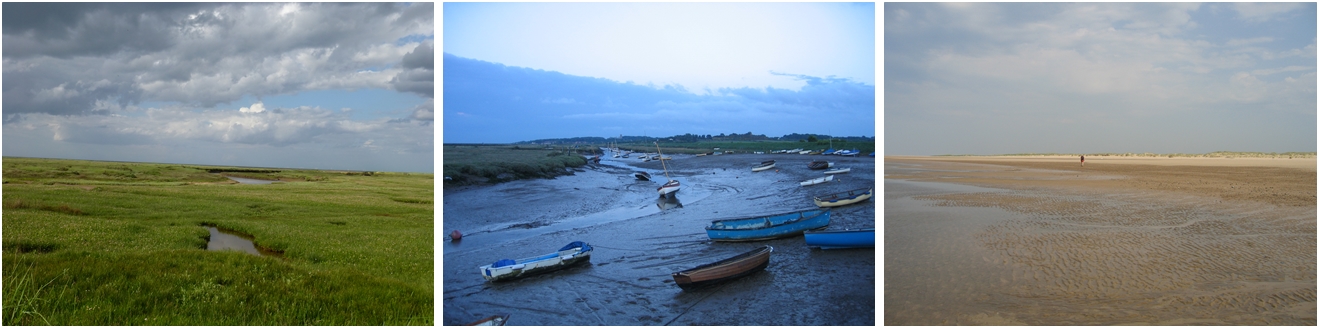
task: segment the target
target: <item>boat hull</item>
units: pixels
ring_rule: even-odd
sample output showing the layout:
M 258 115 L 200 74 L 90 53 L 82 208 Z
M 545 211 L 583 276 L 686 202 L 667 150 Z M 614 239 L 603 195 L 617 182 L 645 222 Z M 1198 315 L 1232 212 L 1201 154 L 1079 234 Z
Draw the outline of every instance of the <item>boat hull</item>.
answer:
M 733 242 L 765 240 L 795 236 L 807 230 L 820 228 L 828 225 L 830 221 L 830 209 L 816 209 L 764 216 L 736 219 L 718 220 L 706 227 L 707 235 L 712 241 L 724 241 Z
M 672 180 L 659 188 L 657 188 L 657 192 L 658 192 L 660 196 L 665 196 L 670 194 L 675 193 L 681 188 L 680 184 L 676 180 Z
M 833 176 L 831 175 L 826 177 L 813 179 L 801 182 L 800 183 L 801 186 L 807 186 L 812 185 L 819 184 L 831 181 L 833 180 Z
M 820 231 L 809 231 L 804 233 L 807 246 L 819 247 L 822 249 L 865 248 L 873 248 L 875 244 L 875 231 L 872 229 L 850 230 Z
M 831 170 L 823 172 L 823 174 L 838 174 L 849 173 L 851 170 L 851 168 L 847 168 L 845 169 L 841 169 Z
M 775 167 L 776 164 L 770 163 L 772 164 L 757 166 L 752 168 L 752 172 L 757 172 L 767 170 Z
M 764 270 L 768 265 L 773 248 L 769 246 L 764 246 L 754 250 L 726 259 L 678 272 L 672 273 L 673 280 L 679 287 L 685 290 L 703 287 L 728 281 L 746 276 Z
M 814 203 L 819 207 L 838 207 L 862 202 L 873 197 L 873 189 L 865 189 L 865 192 L 860 192 L 861 188 L 857 190 L 849 191 L 844 196 L 844 193 L 834 194 L 823 198 L 817 197 L 814 198 Z
M 578 264 L 589 262 L 592 249 L 589 245 L 582 243 L 580 247 L 562 249 L 558 252 L 545 254 L 540 256 L 515 260 L 513 264 L 496 266 L 492 264 L 479 267 L 482 275 L 487 281 L 494 282 L 511 280 L 559 270 L 574 266 Z
M 651 177 L 648 173 L 642 172 L 638 172 L 634 173 L 634 175 L 638 180 L 648 181 L 652 178 Z

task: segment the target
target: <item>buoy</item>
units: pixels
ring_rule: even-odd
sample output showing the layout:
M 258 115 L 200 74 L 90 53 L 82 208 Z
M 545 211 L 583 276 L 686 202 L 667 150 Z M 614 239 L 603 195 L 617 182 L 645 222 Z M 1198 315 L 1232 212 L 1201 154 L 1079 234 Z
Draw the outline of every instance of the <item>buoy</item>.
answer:
M 454 230 L 449 234 L 452 240 L 455 241 L 461 240 L 462 236 L 462 235 L 458 230 Z

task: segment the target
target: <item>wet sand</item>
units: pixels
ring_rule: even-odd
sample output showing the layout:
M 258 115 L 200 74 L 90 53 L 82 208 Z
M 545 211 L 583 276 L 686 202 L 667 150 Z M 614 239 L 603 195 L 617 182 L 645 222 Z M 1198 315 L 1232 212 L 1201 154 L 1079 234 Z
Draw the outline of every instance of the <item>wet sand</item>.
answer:
M 1160 325 L 1170 324 L 1249 325 L 1315 325 L 1316 215 L 1314 159 L 1273 160 L 1187 159 L 1129 161 L 1088 158 L 1084 169 L 1076 158 L 937 158 L 893 157 L 885 158 L 885 325 L 965 324 L 976 325 L 1104 325 L 1115 324 Z
M 459 230 L 465 234 L 461 241 L 443 243 L 443 324 L 464 324 L 494 314 L 511 314 L 509 325 L 875 325 L 875 249 L 823 250 L 806 247 L 802 236 L 766 241 L 739 243 L 712 243 L 703 230 L 713 220 L 815 208 L 810 196 L 875 186 L 875 158 L 773 154 L 700 156 L 673 155 L 667 163 L 670 175 L 683 184 L 675 202 L 659 199 L 656 191 L 665 177 L 659 161 L 607 158 L 572 175 L 549 179 L 514 181 L 496 185 L 444 189 L 444 231 Z M 502 258 L 516 258 L 548 253 L 579 239 L 595 247 L 590 264 L 508 282 L 486 283 L 476 268 Z M 731 282 L 695 291 L 684 291 L 674 284 L 669 274 L 744 252 L 764 244 L 775 247 L 766 270 Z M 833 209 L 829 229 L 875 228 L 875 201 Z M 808 161 L 825 158 L 840 168 L 852 167 L 851 173 L 836 175 L 834 183 L 802 187 L 797 182 L 824 175 L 806 168 Z M 770 158 L 776 160 L 778 171 L 750 172 L 752 166 Z M 637 181 L 631 174 L 638 169 L 650 172 L 656 181 Z

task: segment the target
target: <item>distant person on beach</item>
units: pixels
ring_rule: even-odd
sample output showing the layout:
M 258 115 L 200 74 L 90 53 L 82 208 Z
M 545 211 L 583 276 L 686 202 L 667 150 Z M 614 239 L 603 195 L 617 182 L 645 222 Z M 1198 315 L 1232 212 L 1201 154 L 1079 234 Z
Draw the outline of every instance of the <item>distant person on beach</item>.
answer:
M 1081 164 L 1084 168 L 1084 163 L 1085 159 L 1084 155 L 1081 155 Z

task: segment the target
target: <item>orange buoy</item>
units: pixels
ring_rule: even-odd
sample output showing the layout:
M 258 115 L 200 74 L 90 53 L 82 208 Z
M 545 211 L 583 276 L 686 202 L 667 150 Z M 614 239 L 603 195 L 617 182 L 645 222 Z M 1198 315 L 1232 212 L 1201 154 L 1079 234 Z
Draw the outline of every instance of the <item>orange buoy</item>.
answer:
M 457 230 L 453 230 L 449 235 L 453 241 L 461 240 L 462 236 L 462 234 Z

